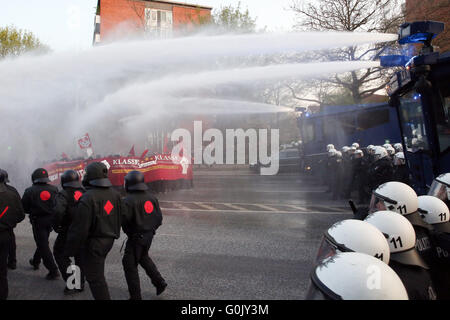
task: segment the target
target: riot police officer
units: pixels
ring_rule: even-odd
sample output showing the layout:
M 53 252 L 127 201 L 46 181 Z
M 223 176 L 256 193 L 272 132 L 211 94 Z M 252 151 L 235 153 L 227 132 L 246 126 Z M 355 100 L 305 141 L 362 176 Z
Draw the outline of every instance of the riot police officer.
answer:
M 335 223 L 324 233 L 322 241 L 317 254 L 315 264 L 326 258 L 334 255 L 340 252 L 358 252 L 367 254 L 379 259 L 387 264 L 389 263 L 390 255 L 390 249 L 384 235 L 375 227 L 367 222 L 353 219 L 347 219 Z
M 85 191 L 80 182 L 79 176 L 77 172 L 73 170 L 67 170 L 61 176 L 61 185 L 63 190 L 59 192 L 57 199 L 56 214 L 54 222 L 54 229 L 58 234 L 53 247 L 53 253 L 57 264 L 63 279 L 66 284 L 64 291 L 66 295 L 83 291 L 84 287 L 83 260 L 83 251 L 81 250 L 75 254 L 74 259 L 76 268 L 68 273 L 68 268 L 70 267 L 71 263 L 70 257 L 65 255 L 64 252 L 68 230 L 73 220 L 73 215 L 75 214 L 76 206 Z M 77 280 L 81 281 L 72 286 L 68 287 L 67 282 L 70 274 L 75 272 L 79 272 Z
M 167 285 L 154 263 L 148 254 L 155 232 L 162 223 L 162 215 L 158 201 L 149 191 L 144 181 L 144 175 L 138 171 L 130 171 L 125 178 L 125 188 L 127 195 L 124 200 L 125 212 L 122 221 L 122 228 L 128 237 L 122 262 L 131 300 L 142 300 L 141 296 L 140 283 L 138 271 L 138 265 L 142 266 L 156 288 L 156 294 L 159 295 L 164 291 Z
M 20 197 L 17 192 L 11 189 L 12 187 L 6 185 L 7 176 L 3 170 L 0 173 L 0 300 L 6 300 L 8 296 L 8 289 L 7 270 L 8 256 L 10 253 L 10 248 L 12 240 L 11 237 L 12 231 L 25 217 Z
M 380 185 L 393 179 L 393 167 L 392 162 L 385 148 L 380 146 L 374 147 L 373 161 L 369 168 L 369 183 L 370 191 L 374 190 Z
M 394 165 L 394 180 L 397 181 L 402 182 L 409 185 L 410 183 L 408 166 L 407 168 L 406 164 L 404 154 L 403 152 L 399 152 L 394 155 L 393 163 Z
M 112 188 L 112 184 L 108 178 L 108 170 L 105 164 L 98 162 L 92 162 L 86 168 L 82 183 L 87 190 L 79 200 L 67 236 L 66 244 L 64 252 L 65 256 L 75 256 L 84 246 L 84 262 L 83 266 L 86 279 L 89 284 L 94 299 L 99 300 L 111 300 L 104 273 L 105 265 L 105 259 L 113 246 L 114 240 L 119 238 L 120 232 L 122 209 L 120 194 Z
M 445 202 L 448 207 L 450 208 L 450 173 L 444 173 L 446 174 L 442 174 L 435 178 L 432 184 L 428 193 L 428 195 L 436 197 L 440 199 Z
M 431 240 L 435 249 L 434 254 L 434 260 L 432 266 L 432 276 L 436 287 L 438 299 L 450 300 L 450 234 L 450 214 L 449 209 L 443 201 L 434 197 L 425 195 L 425 196 L 418 196 L 419 204 L 419 212 L 424 221 L 433 226 L 433 230 L 431 233 Z
M 429 266 L 421 257 L 415 247 L 416 242 L 416 238 L 413 226 L 405 217 L 397 213 L 389 211 L 378 211 L 369 215 L 365 220 L 367 222 L 378 228 L 385 236 L 388 242 L 390 249 L 390 259 L 389 266 L 396 272 L 403 282 L 406 288 L 410 300 L 436 300 L 436 293 L 429 270 Z
M 369 210 L 371 212 L 382 210 L 387 210 L 396 212 L 402 215 L 413 225 L 417 239 L 416 246 L 419 253 L 429 266 L 432 266 L 434 250 L 431 242 L 430 235 L 432 228 L 429 224 L 423 221 L 418 211 L 418 199 L 417 195 L 413 189 L 407 185 L 403 183 L 395 181 L 391 181 L 383 184 L 373 191 L 372 197 Z
M 370 255 L 358 252 L 341 252 L 324 260 L 315 267 L 310 277 L 310 285 L 305 300 L 408 300 L 408 294 L 402 281 L 392 268 L 378 259 Z M 370 281 L 372 272 L 376 278 L 374 282 Z
M 55 211 L 56 197 L 58 190 L 56 187 L 49 184 L 48 171 L 42 168 L 37 168 L 32 175 L 32 186 L 26 189 L 22 198 L 22 202 L 25 213 L 29 214 L 33 229 L 33 234 L 37 248 L 34 256 L 31 262 L 35 267 L 39 264 L 41 257 L 45 266 L 49 272 L 45 278 L 49 280 L 53 280 L 59 277 L 59 272 L 49 245 L 49 236 L 52 230 L 53 222 Z
M 11 239 L 10 248 L 8 256 L 8 268 L 14 271 L 17 267 L 16 250 L 16 244 L 15 235 L 13 229 L 13 228 L 10 229 L 11 233 Z M 9 179 L 8 172 L 2 169 L 0 169 L 0 175 L 2 175 L 4 180 L 4 184 L 6 188 L 15 193 L 18 197 L 20 200 L 20 196 L 18 192 L 15 188 L 8 184 L 10 182 Z

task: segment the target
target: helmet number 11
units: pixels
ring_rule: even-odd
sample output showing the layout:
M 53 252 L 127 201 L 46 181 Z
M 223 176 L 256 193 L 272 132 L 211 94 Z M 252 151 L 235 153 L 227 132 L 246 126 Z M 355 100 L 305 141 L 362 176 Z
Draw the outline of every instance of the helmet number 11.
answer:
M 391 244 L 392 242 L 396 250 L 399 246 L 400 248 L 403 247 L 402 241 L 400 235 L 399 237 L 395 239 L 396 238 L 393 238 L 390 240 Z M 398 242 L 398 246 L 397 244 Z

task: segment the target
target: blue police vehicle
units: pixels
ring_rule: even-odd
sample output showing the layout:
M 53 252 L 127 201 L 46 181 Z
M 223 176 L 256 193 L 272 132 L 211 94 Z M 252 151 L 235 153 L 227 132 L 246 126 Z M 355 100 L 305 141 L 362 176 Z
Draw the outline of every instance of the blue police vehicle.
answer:
M 326 107 L 323 111 L 315 113 L 302 112 L 297 119 L 302 141 L 302 157 L 304 169 L 313 173 L 322 172 L 322 166 L 325 165 L 327 157 L 326 148 L 327 144 L 333 144 L 337 150 L 344 146 L 349 146 L 356 141 L 363 148 L 370 144 L 377 145 L 382 145 L 386 143 L 394 143 L 401 142 L 401 134 L 398 124 L 398 116 L 396 110 L 387 103 L 379 103 L 377 104 L 366 104 L 342 106 L 332 106 Z
M 450 52 L 439 54 L 432 45 L 432 39 L 444 30 L 444 23 L 432 21 L 419 21 L 403 24 L 399 29 L 399 44 L 414 44 L 419 43 L 423 44 L 420 54 L 411 58 L 391 80 L 387 88 L 390 99 L 389 103 L 396 111 L 398 115 L 400 131 L 402 136 L 402 142 L 414 189 L 420 194 L 425 194 L 436 176 L 443 173 L 450 172 L 450 124 L 449 120 L 450 106 Z M 391 66 L 390 56 L 381 57 L 381 65 L 386 66 Z

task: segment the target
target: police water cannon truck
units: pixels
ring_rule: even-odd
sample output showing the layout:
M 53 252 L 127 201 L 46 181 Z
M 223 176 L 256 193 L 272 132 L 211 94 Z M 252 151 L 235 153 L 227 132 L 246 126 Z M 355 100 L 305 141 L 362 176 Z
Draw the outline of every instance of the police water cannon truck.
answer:
M 413 187 L 419 195 L 426 193 L 434 178 L 440 174 L 450 171 L 450 123 L 449 119 L 450 107 L 450 52 L 439 53 L 432 44 L 433 39 L 444 30 L 444 23 L 432 21 L 419 21 L 410 23 L 405 23 L 400 26 L 398 43 L 402 45 L 413 45 L 422 44 L 420 52 L 417 56 L 411 57 L 387 56 L 379 58 L 381 65 L 385 67 L 400 66 L 401 70 L 394 75 L 389 82 L 386 89 L 390 97 L 389 104 L 397 112 L 404 153 L 410 173 Z

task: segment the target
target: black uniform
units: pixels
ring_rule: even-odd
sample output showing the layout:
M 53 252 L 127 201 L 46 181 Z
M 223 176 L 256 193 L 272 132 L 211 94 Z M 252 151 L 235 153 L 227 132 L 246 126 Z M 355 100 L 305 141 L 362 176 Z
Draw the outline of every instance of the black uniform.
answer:
M 153 238 L 157 229 L 162 223 L 162 215 L 158 201 L 149 191 L 129 191 L 123 202 L 126 208 L 122 223 L 122 228 L 129 238 L 126 244 L 125 253 L 122 260 L 131 300 L 142 300 L 141 293 L 139 276 L 138 271 L 138 265 L 142 266 L 147 274 L 150 278 L 153 285 L 158 289 L 166 286 L 165 282 L 154 263 L 148 254 Z
M 374 162 L 370 165 L 369 172 L 369 182 L 370 192 L 374 191 L 379 185 L 393 180 L 394 172 L 392 161 L 388 158 L 385 157 Z
M 56 215 L 54 222 L 54 228 L 58 235 L 55 241 L 53 251 L 55 259 L 65 283 L 70 275 L 66 271 L 71 264 L 70 257 L 65 255 L 64 252 L 66 243 L 67 235 L 69 228 L 72 223 L 76 208 L 76 205 L 85 191 L 83 188 L 73 188 L 67 187 L 58 194 L 57 199 Z M 83 289 L 85 280 L 83 272 L 83 250 L 81 250 L 74 255 L 75 261 L 75 265 L 79 267 L 81 272 L 80 276 L 81 284 L 81 288 L 76 289 Z
M 408 167 L 405 165 L 396 165 L 398 166 L 394 166 L 394 181 L 398 181 L 404 183 L 408 185 L 410 184 L 409 173 Z
M 436 292 L 429 271 L 419 266 L 407 265 L 402 264 L 391 259 L 388 265 L 395 271 L 402 281 L 406 289 L 408 294 L 409 300 L 436 300 Z
M 432 274 L 432 278 L 436 288 L 438 300 L 450 300 L 450 233 L 436 231 L 431 234 L 431 239 L 435 249 L 434 262 L 432 265 L 433 270 Z
M 12 269 L 15 269 L 17 263 L 16 252 L 16 241 L 14 231 L 15 230 L 11 229 L 11 239 L 10 248 L 8 256 L 8 267 Z M 13 187 L 7 184 L 6 183 L 6 188 L 15 193 L 20 200 L 20 195 L 17 190 Z
M 34 184 L 30 188 L 26 189 L 22 198 L 22 202 L 25 213 L 30 214 L 30 220 L 32 224 L 33 234 L 37 247 L 33 260 L 33 265 L 39 265 L 40 259 L 42 258 L 44 265 L 49 271 L 52 276 L 58 274 L 58 269 L 49 246 L 49 236 L 52 230 L 55 211 L 56 197 L 58 190 L 56 187 L 48 184 L 39 182 Z
M 25 217 L 20 197 L 17 193 L 11 189 L 13 187 L 8 187 L 2 182 L 0 182 L 0 300 L 6 300 L 8 296 L 7 265 L 8 256 L 10 252 L 12 230 L 16 227 L 17 223 L 21 222 Z
M 418 212 L 414 212 L 414 213 L 403 216 L 413 225 L 416 235 L 416 248 L 419 254 L 426 263 L 431 267 L 433 266 L 434 252 L 435 250 L 431 241 L 430 231 L 431 233 L 432 229 L 430 225 L 423 221 Z M 431 268 L 431 272 L 433 272 L 433 268 Z
M 119 238 L 120 234 L 122 208 L 120 194 L 113 189 L 109 187 L 87 186 L 87 190 L 78 202 L 73 219 L 68 231 L 64 256 L 76 256 L 84 246 L 84 272 L 93 296 L 97 300 L 110 300 L 110 295 L 104 274 L 105 260 L 114 243 L 114 240 Z

